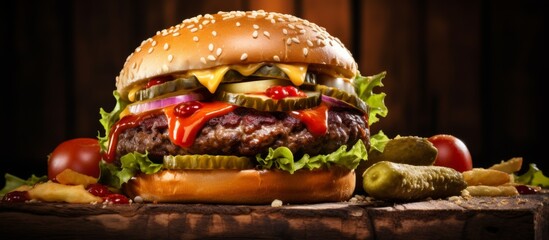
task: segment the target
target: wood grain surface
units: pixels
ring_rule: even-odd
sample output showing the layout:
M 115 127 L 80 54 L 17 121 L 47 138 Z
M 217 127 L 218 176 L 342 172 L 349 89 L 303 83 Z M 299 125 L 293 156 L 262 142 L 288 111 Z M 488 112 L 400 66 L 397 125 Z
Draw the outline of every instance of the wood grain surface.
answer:
M 458 198 L 450 200 L 432 200 L 409 203 L 392 203 L 377 201 L 356 201 L 303 205 L 283 205 L 282 207 L 237 205 L 170 204 L 135 204 L 124 205 L 41 203 L 0 203 L 0 237 L 8 236 L 13 239 L 199 239 L 410 239 L 547 239 L 549 235 L 549 193 L 515 197 L 479 198 L 468 199 Z

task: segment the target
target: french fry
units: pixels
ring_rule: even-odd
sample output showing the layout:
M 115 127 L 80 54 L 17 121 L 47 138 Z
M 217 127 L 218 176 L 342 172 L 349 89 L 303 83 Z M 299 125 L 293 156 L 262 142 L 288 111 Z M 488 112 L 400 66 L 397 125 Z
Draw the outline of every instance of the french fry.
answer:
M 90 184 L 97 183 L 98 179 L 87 175 L 82 174 L 67 168 L 57 175 L 56 178 L 57 182 L 68 185 L 82 185 L 86 187 Z
M 510 174 L 498 170 L 478 168 L 473 169 L 468 171 L 463 172 L 463 177 L 466 182 L 468 186 L 476 186 L 481 185 L 496 186 L 508 183 L 512 181 Z
M 484 186 L 468 186 L 464 191 L 468 192 L 470 196 L 477 197 L 488 196 L 486 197 L 507 196 L 515 196 L 519 195 L 518 191 L 517 190 L 514 186 L 510 185 L 492 186 L 486 186 L 482 185 Z
M 22 185 L 10 191 L 27 191 L 33 188 L 31 187 L 33 186 L 27 185 Z
M 48 181 L 48 182 L 37 184 L 31 189 L 28 192 L 31 199 L 35 199 L 47 202 L 56 202 L 79 203 L 91 203 L 95 202 L 99 203 L 102 202 L 102 198 L 95 196 L 84 189 L 83 185 L 67 185 L 51 182 L 53 181 Z
M 501 163 L 497 164 L 495 164 L 488 169 L 497 170 L 510 174 L 517 172 L 521 169 L 523 160 L 522 157 L 516 157 L 510 159 L 506 161 L 502 161 Z

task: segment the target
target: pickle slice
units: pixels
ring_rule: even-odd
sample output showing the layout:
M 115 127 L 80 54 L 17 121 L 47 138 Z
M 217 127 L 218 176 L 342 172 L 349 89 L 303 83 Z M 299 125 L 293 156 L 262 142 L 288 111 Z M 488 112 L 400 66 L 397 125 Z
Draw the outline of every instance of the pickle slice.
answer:
M 243 107 L 252 108 L 261 111 L 282 111 L 280 112 L 306 109 L 318 106 L 321 101 L 320 94 L 317 92 L 305 92 L 308 97 L 288 97 L 276 100 L 264 95 L 256 94 L 232 93 L 231 92 L 221 91 L 216 97 L 218 100 L 227 102 L 231 104 Z
M 136 101 L 140 101 L 153 98 L 159 96 L 182 89 L 194 89 L 198 88 L 202 86 L 195 76 L 187 78 L 177 78 L 177 79 L 153 86 L 149 88 L 139 90 L 135 93 L 135 97 Z
M 233 83 L 229 83 L 223 84 L 218 87 L 219 90 L 235 93 L 263 93 L 269 88 L 273 86 L 278 86 L 276 85 L 283 86 L 292 85 L 292 82 L 288 80 L 278 79 L 267 79 L 265 80 L 259 80 L 244 82 Z
M 235 70 L 230 70 L 226 73 L 224 77 L 223 82 L 235 82 L 244 81 L 247 79 L 270 78 L 290 80 L 289 76 L 277 66 L 273 64 L 267 64 L 262 66 L 249 76 L 244 76 Z M 305 76 L 304 83 L 315 84 L 316 82 L 316 75 L 311 72 L 307 72 Z
M 178 169 L 200 169 L 204 170 L 211 169 L 247 169 L 254 168 L 252 161 L 247 157 L 243 157 L 223 155 L 177 155 L 176 156 L 170 155 L 164 156 L 163 161 L 164 167 L 167 169 L 177 170 Z
M 320 92 L 320 93 L 329 97 L 335 98 L 345 102 L 358 109 L 364 112 L 367 112 L 368 110 L 367 104 L 362 100 L 355 95 L 349 93 L 345 91 L 335 88 L 322 85 L 316 85 L 316 91 Z
M 348 79 L 334 77 L 325 75 L 318 75 L 316 79 L 317 84 L 322 85 L 324 85 L 328 87 L 332 87 L 337 89 L 345 91 L 350 94 L 352 95 L 356 95 L 355 88 L 351 81 L 347 80 Z

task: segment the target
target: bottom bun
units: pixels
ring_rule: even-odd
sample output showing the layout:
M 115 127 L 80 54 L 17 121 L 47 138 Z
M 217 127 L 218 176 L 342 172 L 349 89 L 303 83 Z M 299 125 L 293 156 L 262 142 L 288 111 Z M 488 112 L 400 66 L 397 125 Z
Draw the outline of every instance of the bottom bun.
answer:
M 346 201 L 351 197 L 355 188 L 355 182 L 356 178 L 354 170 L 336 167 L 329 170 L 301 170 L 291 174 L 287 172 L 276 170 L 166 170 L 153 174 L 139 174 L 124 185 L 124 192 L 132 198 L 139 196 L 146 202 L 174 202 L 197 203 L 246 204 L 269 204 L 276 199 L 280 200 L 284 203 L 310 203 Z

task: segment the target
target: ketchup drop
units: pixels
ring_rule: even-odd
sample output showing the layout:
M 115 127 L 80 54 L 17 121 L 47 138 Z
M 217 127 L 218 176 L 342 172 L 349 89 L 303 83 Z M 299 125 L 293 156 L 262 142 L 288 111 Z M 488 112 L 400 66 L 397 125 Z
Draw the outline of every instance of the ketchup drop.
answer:
M 2 199 L 2 202 L 24 202 L 30 200 L 30 197 L 27 191 L 13 191 L 4 195 Z

